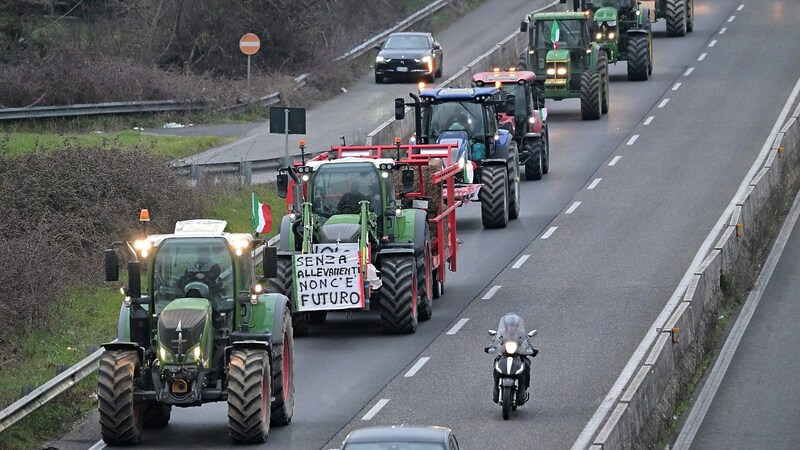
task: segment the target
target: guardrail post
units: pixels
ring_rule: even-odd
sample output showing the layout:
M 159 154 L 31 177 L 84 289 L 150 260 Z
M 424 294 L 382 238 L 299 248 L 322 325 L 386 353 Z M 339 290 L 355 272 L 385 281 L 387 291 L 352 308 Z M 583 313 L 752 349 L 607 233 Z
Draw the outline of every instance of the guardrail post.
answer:
M 191 171 L 192 177 L 193 177 L 196 183 L 198 183 L 202 181 L 204 176 L 204 166 L 196 164 L 192 164 Z
M 244 183 L 248 186 L 252 185 L 252 176 L 253 172 L 252 161 L 241 161 L 240 164 L 240 175 L 244 177 Z

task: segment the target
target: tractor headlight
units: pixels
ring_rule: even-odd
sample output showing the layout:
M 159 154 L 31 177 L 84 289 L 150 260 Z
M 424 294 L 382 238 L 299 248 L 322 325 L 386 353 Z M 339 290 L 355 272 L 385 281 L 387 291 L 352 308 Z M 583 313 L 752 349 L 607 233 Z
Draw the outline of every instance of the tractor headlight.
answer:
M 603 38 L 603 34 L 600 32 L 599 31 L 596 35 L 596 40 L 601 40 Z
M 534 118 L 533 116 L 529 118 L 529 122 L 530 124 L 534 124 L 536 121 L 535 116 Z
M 162 363 L 167 362 L 172 362 L 173 360 L 173 356 L 171 352 L 165 347 L 163 345 L 159 346 L 159 359 Z
M 610 32 L 608 35 L 608 39 L 613 39 L 615 38 L 615 34 L 614 32 Z
M 198 344 L 188 351 L 186 357 L 186 361 L 189 362 L 199 362 L 202 355 L 202 352 L 199 344 Z
M 548 74 L 546 75 L 555 75 L 556 73 L 556 69 L 554 68 L 548 68 L 546 73 Z
M 505 354 L 514 354 L 517 352 L 518 346 L 517 342 L 513 341 L 506 341 L 503 345 Z
M 376 58 L 376 62 L 385 62 L 385 58 L 382 56 L 377 56 Z
M 557 70 L 557 74 L 560 75 L 565 75 L 567 73 L 567 69 L 564 67 L 559 67 Z
M 381 174 L 382 178 L 386 179 L 389 178 L 389 172 L 387 171 L 382 171 Z
M 151 249 L 152 245 L 151 241 L 148 239 L 141 239 L 143 240 L 138 240 L 134 242 L 133 246 L 135 250 L 136 250 L 140 253 L 142 257 L 147 257 L 150 249 Z
M 309 176 L 307 174 L 303 174 L 302 177 L 301 176 L 303 182 L 305 182 L 309 181 Z

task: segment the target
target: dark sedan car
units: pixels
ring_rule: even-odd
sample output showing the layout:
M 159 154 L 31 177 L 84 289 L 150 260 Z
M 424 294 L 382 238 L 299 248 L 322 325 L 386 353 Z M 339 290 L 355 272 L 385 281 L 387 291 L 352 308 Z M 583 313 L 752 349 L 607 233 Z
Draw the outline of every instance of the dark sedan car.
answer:
M 421 78 L 430 83 L 434 82 L 436 77 L 441 77 L 443 69 L 443 54 L 441 46 L 430 33 L 420 32 L 400 32 L 391 34 L 383 44 L 375 47 L 379 50 L 375 64 L 375 79 L 377 83 L 382 83 L 388 76 L 397 76 Z
M 459 450 L 459 445 L 454 434 L 451 429 L 445 427 L 431 426 L 383 426 L 357 429 L 349 434 L 342 445 L 341 450 Z

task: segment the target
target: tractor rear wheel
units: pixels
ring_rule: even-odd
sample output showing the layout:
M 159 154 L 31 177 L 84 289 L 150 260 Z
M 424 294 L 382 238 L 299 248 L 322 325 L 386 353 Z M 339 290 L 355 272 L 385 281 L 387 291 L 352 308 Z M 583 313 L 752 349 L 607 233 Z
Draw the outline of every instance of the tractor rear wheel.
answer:
M 670 36 L 685 36 L 687 29 L 687 9 L 686 0 L 666 0 L 666 12 L 665 10 L 667 35 Z
M 168 425 L 171 415 L 172 406 L 153 401 L 143 405 L 143 428 L 162 428 Z
M 648 79 L 648 73 L 650 65 L 649 39 L 647 34 L 636 33 L 638 34 L 628 34 L 628 50 L 627 73 L 628 80 L 633 81 L 644 81 Z
M 98 379 L 98 393 L 101 434 L 104 442 L 109 445 L 131 445 L 140 442 L 143 424 L 143 418 L 141 405 L 134 403 L 134 381 L 139 363 L 136 352 L 130 351 L 107 351 L 102 354 L 99 362 Z
M 441 270 L 443 270 L 443 265 L 438 268 L 432 271 L 432 298 L 436 299 L 440 298 L 444 291 L 444 284 L 440 281 L 439 272 Z
M 506 227 L 509 219 L 509 209 L 508 174 L 505 166 L 497 165 L 484 166 L 481 173 L 482 187 L 479 192 L 479 197 L 481 204 L 482 223 L 485 228 L 502 228 Z
M 687 32 L 692 32 L 694 23 L 694 0 L 688 0 L 687 10 L 686 29 Z
M 600 74 L 602 87 L 601 89 L 602 93 L 601 106 L 601 114 L 606 114 L 609 109 L 609 99 L 610 83 L 608 67 L 608 57 L 605 52 L 601 52 L 598 56 L 597 70 Z
M 428 321 L 432 316 L 432 272 L 431 268 L 432 260 L 432 256 L 429 241 L 429 233 L 426 228 L 425 250 L 424 254 L 417 258 L 416 262 L 417 272 L 417 288 L 419 309 L 418 316 L 420 321 Z M 430 287 L 431 297 L 428 296 L 428 287 Z
M 583 120 L 597 120 L 601 118 L 602 114 L 601 108 L 602 86 L 601 74 L 597 71 L 587 70 L 583 72 L 581 79 L 581 115 Z
M 382 283 L 381 292 L 381 309 L 380 316 L 381 324 L 385 332 L 395 334 L 416 332 L 418 322 L 418 299 L 415 260 L 414 256 L 387 256 L 382 258 L 380 270 Z
M 519 216 L 521 204 L 520 197 L 520 185 L 519 158 L 518 149 L 516 143 L 512 142 L 509 152 L 508 169 L 509 191 L 508 195 L 509 201 L 509 219 L 512 220 L 517 219 Z
M 286 296 L 289 300 L 291 307 L 294 307 L 292 276 L 293 274 L 291 258 L 283 257 L 277 258 L 277 277 L 269 280 L 267 291 L 269 293 L 278 293 Z M 293 331 L 295 336 L 304 336 L 308 335 L 310 322 L 310 315 L 306 312 L 296 312 L 292 311 L 292 319 Z
M 544 150 L 543 139 L 539 138 L 530 142 L 528 150 L 530 155 L 525 165 L 525 174 L 527 180 L 541 180 L 544 170 L 544 160 L 543 156 Z
M 294 395 L 294 349 L 293 332 L 291 315 L 287 307 L 284 311 L 282 323 L 282 330 L 273 330 L 272 385 L 272 393 L 274 400 L 271 405 L 270 425 L 285 425 L 290 423 L 293 417 Z M 276 340 L 278 334 L 282 335 L 280 341 Z
M 228 376 L 228 404 L 229 434 L 235 442 L 247 444 L 260 443 L 265 441 L 269 433 L 271 414 L 271 382 L 269 356 L 268 351 L 248 349 L 236 349 L 231 352 Z

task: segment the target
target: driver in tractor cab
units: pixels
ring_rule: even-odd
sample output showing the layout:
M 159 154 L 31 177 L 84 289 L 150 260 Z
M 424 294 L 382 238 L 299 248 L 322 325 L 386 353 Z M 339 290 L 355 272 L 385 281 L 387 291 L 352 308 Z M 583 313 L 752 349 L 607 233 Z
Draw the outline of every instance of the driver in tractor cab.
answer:
M 468 136 L 472 138 L 472 124 L 466 112 L 462 110 L 460 110 L 453 113 L 453 114 L 447 122 L 447 128 L 445 128 L 445 131 L 466 131 Z
M 185 286 L 194 281 L 202 281 L 215 293 L 222 292 L 222 284 L 219 279 L 221 272 L 220 265 L 211 260 L 210 249 L 206 246 L 201 246 L 197 248 L 197 261 L 188 266 L 184 275 L 183 285 Z M 190 297 L 206 297 L 199 289 L 193 288 L 184 293 Z
M 360 184 L 358 181 L 352 181 L 350 191 L 344 194 L 341 198 L 337 206 L 337 211 L 341 213 L 357 214 L 360 210 L 360 201 L 366 200 L 369 201 L 369 198 L 362 192 Z

